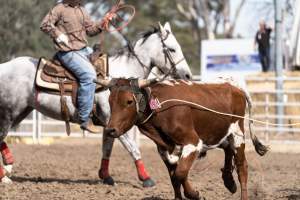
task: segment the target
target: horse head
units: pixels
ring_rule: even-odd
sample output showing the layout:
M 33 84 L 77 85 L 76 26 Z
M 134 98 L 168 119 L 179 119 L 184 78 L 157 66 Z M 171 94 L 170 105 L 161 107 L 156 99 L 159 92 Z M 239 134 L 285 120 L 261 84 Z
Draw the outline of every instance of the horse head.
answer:
M 154 28 L 154 30 L 144 33 L 143 38 L 137 41 L 137 43 L 135 46 L 135 50 L 140 57 L 149 56 L 151 61 L 151 65 L 157 68 L 161 73 L 159 74 L 169 75 L 173 78 L 184 79 L 188 79 L 188 80 L 192 79 L 192 74 L 189 66 L 187 63 L 182 51 L 181 47 L 172 31 L 169 23 L 167 22 L 163 27 L 159 22 L 159 26 Z

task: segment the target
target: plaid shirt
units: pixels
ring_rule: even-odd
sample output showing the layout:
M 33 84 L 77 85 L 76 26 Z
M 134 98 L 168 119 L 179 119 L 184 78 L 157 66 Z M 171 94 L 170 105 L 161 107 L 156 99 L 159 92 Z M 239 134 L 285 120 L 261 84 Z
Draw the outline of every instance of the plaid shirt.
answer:
M 90 16 L 84 8 L 79 6 L 73 7 L 63 3 L 59 3 L 46 15 L 41 24 L 40 29 L 52 37 L 54 41 L 56 49 L 60 51 L 64 51 L 79 50 L 87 46 L 86 36 L 94 36 L 98 34 L 102 31 L 100 23 L 96 23 L 92 21 Z M 62 44 L 58 44 L 55 40 L 60 34 L 64 34 L 69 38 L 69 42 L 68 48 Z

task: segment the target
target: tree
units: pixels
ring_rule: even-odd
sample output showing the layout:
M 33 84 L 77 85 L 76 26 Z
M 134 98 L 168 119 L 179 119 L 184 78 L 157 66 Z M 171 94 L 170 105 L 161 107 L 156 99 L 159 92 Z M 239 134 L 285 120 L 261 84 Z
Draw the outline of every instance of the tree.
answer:
M 46 13 L 55 5 L 56 0 L 47 1 L 39 0 L 0 0 L 1 4 L 0 11 L 2 15 L 0 19 L 0 36 L 1 40 L 0 53 L 0 63 L 4 62 L 18 56 L 28 56 L 39 57 L 44 56 L 49 58 L 54 54 L 55 50 L 50 38 L 40 31 L 39 27 L 42 20 Z M 147 1 L 126 0 L 125 2 L 135 6 L 137 13 L 131 24 L 123 30 L 123 33 L 132 40 L 137 38 L 138 33 L 148 30 L 151 25 L 157 25 L 158 21 L 164 23 L 167 21 L 171 22 L 173 31 L 182 47 L 190 66 L 194 68 L 194 72 L 199 73 L 199 55 L 194 41 L 192 36 L 192 30 L 184 17 L 179 14 L 173 1 L 163 1 L 159 0 Z M 107 0 L 86 0 L 86 6 L 95 20 L 101 20 L 105 12 L 108 11 L 115 2 Z M 116 33 L 105 33 L 105 39 L 104 45 L 107 52 L 110 52 L 123 46 L 124 44 L 120 38 Z M 99 42 L 99 37 L 89 39 L 90 45 Z

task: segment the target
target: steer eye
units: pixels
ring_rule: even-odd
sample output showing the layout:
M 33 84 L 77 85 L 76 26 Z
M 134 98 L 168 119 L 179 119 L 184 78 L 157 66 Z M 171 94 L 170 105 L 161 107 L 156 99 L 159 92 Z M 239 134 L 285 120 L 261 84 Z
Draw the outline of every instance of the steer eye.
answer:
M 128 100 L 127 103 L 127 105 L 132 105 L 133 104 L 133 100 Z

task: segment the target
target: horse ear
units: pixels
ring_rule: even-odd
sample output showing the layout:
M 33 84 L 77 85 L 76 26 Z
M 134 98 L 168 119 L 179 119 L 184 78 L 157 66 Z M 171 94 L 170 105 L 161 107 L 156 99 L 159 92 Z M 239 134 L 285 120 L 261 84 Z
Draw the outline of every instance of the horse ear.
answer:
M 173 32 L 171 30 L 171 26 L 169 22 L 166 22 L 164 26 L 164 29 L 170 32 Z
M 159 26 L 160 33 L 161 33 L 164 38 L 167 34 L 167 32 L 163 26 L 162 26 L 160 22 L 158 22 Z

